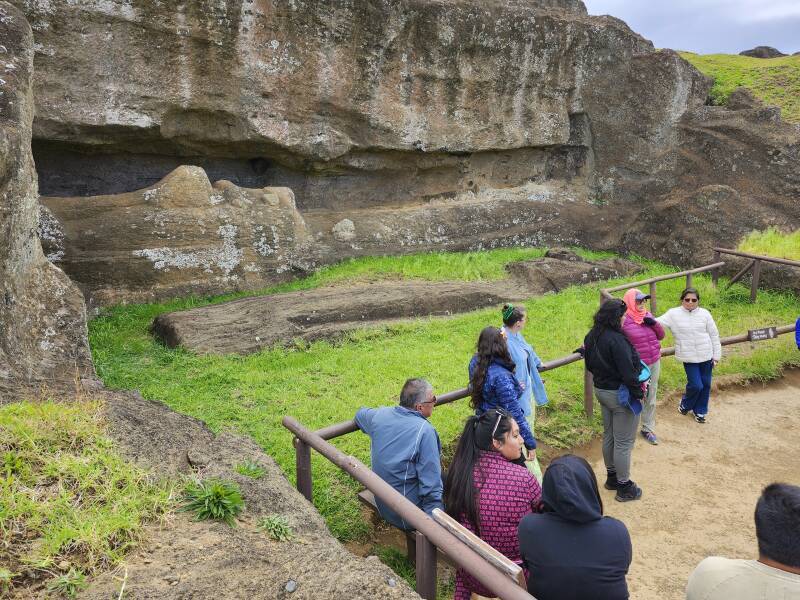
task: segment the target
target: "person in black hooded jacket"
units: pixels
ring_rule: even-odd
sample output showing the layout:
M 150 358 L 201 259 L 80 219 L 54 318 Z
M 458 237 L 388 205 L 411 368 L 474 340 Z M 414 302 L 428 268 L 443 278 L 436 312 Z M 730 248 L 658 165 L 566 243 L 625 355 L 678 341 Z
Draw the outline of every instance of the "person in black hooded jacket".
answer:
M 631 540 L 626 526 L 620 520 L 603 516 L 603 506 L 594 472 L 585 459 L 574 455 L 565 455 L 553 460 L 543 477 L 541 514 L 530 514 L 524 517 L 518 528 L 520 551 L 524 565 L 529 569 L 528 592 L 539 600 L 625 600 L 629 598 L 626 577 L 632 558 Z
M 623 502 L 639 499 L 643 491 L 630 479 L 631 458 L 639 422 L 639 414 L 633 411 L 631 403 L 626 405 L 621 401 L 620 388 L 627 390 L 631 398 L 640 400 L 644 395 L 638 378 L 642 368 L 639 355 L 628 339 L 621 331 L 622 324 L 627 308 L 623 301 L 617 298 L 606 300 L 594 316 L 594 324 L 584 341 L 584 353 L 586 368 L 592 373 L 594 380 L 594 392 L 601 407 L 604 427 L 602 451 L 607 471 L 606 489 L 616 490 L 615 500 Z

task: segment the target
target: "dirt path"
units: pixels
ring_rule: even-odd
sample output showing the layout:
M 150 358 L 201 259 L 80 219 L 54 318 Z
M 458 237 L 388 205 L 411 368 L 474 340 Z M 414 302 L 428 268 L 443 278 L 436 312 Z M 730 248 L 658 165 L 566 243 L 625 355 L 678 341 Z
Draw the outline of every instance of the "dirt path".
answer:
M 677 413 L 677 398 L 668 398 L 659 403 L 656 428 L 661 444 L 653 447 L 639 438 L 634 452 L 632 476 L 645 492 L 641 501 L 623 504 L 614 501 L 612 492 L 602 491 L 607 513 L 624 521 L 630 530 L 633 543 L 633 562 L 628 579 L 632 600 L 677 600 L 683 598 L 688 576 L 700 560 L 710 555 L 755 559 L 757 552 L 753 516 L 755 504 L 762 488 L 773 480 L 800 484 L 800 373 L 794 370 L 779 382 L 763 386 L 757 384 L 713 393 L 707 425 L 699 425 L 690 417 Z M 598 443 L 589 448 L 589 457 L 599 478 L 605 471 Z

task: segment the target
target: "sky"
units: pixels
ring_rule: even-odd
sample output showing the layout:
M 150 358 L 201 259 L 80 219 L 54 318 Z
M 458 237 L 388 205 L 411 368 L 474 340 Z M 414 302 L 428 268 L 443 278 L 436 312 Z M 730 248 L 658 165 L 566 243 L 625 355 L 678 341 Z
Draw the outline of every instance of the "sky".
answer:
M 609 14 L 622 19 L 636 32 L 651 40 L 657 48 L 669 48 L 677 50 L 687 50 L 703 54 L 722 53 L 735 54 L 759 45 L 772 46 L 785 53 L 791 54 L 800 50 L 800 0 L 583 0 L 590 14 L 595 15 Z

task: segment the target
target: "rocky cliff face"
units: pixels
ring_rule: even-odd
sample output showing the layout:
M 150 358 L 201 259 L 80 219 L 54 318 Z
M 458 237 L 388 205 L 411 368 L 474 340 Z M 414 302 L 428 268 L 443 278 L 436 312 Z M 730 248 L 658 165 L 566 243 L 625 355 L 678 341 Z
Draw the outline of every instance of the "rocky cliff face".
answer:
M 30 28 L 21 12 L 5 2 L 0 2 L 0 142 L 0 400 L 14 387 L 73 378 L 91 372 L 91 362 L 86 337 L 85 310 L 81 294 L 60 269 L 48 262 L 43 253 L 37 236 L 38 204 L 36 175 L 30 149 L 33 102 L 31 92 L 33 57 L 33 41 Z
M 702 109 L 711 83 L 672 51 L 659 51 L 616 18 L 588 16 L 580 0 L 489 1 L 419 0 L 349 2 L 345 0 L 136 0 L 14 0 L 32 22 L 36 38 L 36 115 L 33 146 L 43 194 L 74 199 L 44 201 L 65 233 L 62 265 L 93 299 L 105 304 L 111 287 L 122 287 L 117 299 L 253 288 L 281 279 L 287 272 L 362 254 L 476 248 L 523 243 L 574 244 L 611 249 L 658 249 L 663 240 L 649 238 L 639 213 L 676 192 L 691 194 L 705 185 L 726 185 L 764 209 L 752 226 L 782 219 L 786 204 L 758 194 L 734 172 L 709 169 L 705 153 L 714 144 L 702 120 L 719 113 Z M 157 208 L 144 199 L 170 173 L 188 163 L 204 169 L 210 181 L 227 180 L 254 199 L 266 189 L 286 186 L 294 192 L 296 215 L 240 213 L 236 236 L 228 235 L 238 252 L 247 253 L 257 226 L 280 229 L 288 218 L 306 232 L 268 260 L 242 261 L 227 272 L 175 264 L 167 276 L 153 253 L 202 252 L 220 241 L 215 230 L 187 226 L 188 212 L 165 230 L 142 220 Z M 131 219 L 119 212 L 107 220 L 104 211 L 111 206 L 132 208 Z M 97 245 L 77 239 L 88 221 Z M 732 137 L 731 142 L 757 151 L 760 142 Z M 141 207 L 109 196 L 133 192 Z M 791 169 L 792 153 L 780 151 Z M 701 120 L 687 126 L 687 113 Z M 693 240 L 690 230 L 674 237 Z M 736 244 L 736 237 L 712 243 Z

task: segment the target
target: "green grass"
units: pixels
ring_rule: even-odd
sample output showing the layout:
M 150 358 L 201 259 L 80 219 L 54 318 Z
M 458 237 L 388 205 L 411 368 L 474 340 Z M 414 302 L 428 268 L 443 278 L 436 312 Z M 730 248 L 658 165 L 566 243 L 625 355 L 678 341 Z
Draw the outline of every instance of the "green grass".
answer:
M 281 515 L 272 514 L 258 519 L 257 527 L 275 541 L 290 541 L 293 537 L 293 531 L 287 518 Z
M 714 84 L 710 93 L 713 104 L 725 105 L 732 91 L 738 87 L 746 87 L 758 98 L 767 104 L 781 106 L 783 119 L 788 122 L 800 123 L 800 56 L 792 56 L 770 59 L 761 59 L 743 56 L 722 54 L 700 55 L 689 52 L 680 52 L 681 56 L 703 73 L 714 79 Z
M 738 247 L 739 250 L 745 252 L 795 260 L 800 260 L 800 229 L 791 233 L 783 233 L 772 227 L 764 231 L 754 231 L 741 242 Z
M 0 590 L 18 583 L 16 574 L 32 569 L 39 572 L 39 577 L 51 578 L 52 589 L 68 595 L 79 591 L 88 575 L 117 564 L 140 539 L 143 524 L 158 518 L 169 507 L 170 489 L 166 483 L 152 481 L 146 473 L 123 460 L 105 433 L 100 404 L 91 400 L 66 404 L 47 402 L 21 402 L 0 407 L 0 541 Z
M 146 398 L 160 400 L 179 411 L 204 420 L 215 431 L 231 427 L 251 436 L 278 462 L 290 479 L 294 479 L 294 453 L 291 434 L 279 424 L 283 415 L 293 415 L 312 430 L 350 418 L 360 406 L 394 405 L 405 378 L 425 376 L 439 393 L 464 387 L 467 382 L 467 365 L 481 327 L 500 322 L 499 307 L 447 318 L 425 319 L 355 332 L 335 343 L 321 342 L 286 349 L 278 348 L 247 356 L 197 356 L 184 350 L 170 350 L 155 342 L 146 331 L 152 319 L 163 311 L 181 308 L 186 300 L 167 304 L 116 307 L 90 323 L 90 337 L 97 371 L 109 387 L 140 390 Z M 528 299 L 529 323 L 524 334 L 545 361 L 568 354 L 581 343 L 598 302 L 598 284 Z M 587 422 L 582 413 L 583 365 L 575 364 L 546 373 L 545 377 L 551 404 L 537 413 L 537 436 L 549 445 L 565 449 L 588 441 L 600 428 L 599 417 Z M 792 323 L 800 311 L 800 302 L 792 296 L 761 291 L 756 305 L 748 304 L 749 292 L 739 285 L 725 293 L 715 291 L 705 277 L 695 277 L 705 304 L 714 314 L 724 335 L 739 333 L 755 326 Z M 334 535 L 344 541 L 363 537 L 370 531 L 354 495 L 360 486 L 319 455 L 313 453 L 314 499 Z M 752 356 L 734 355 L 719 366 L 720 374 L 737 373 L 764 379 L 776 376 L 786 362 L 800 363 L 800 355 L 790 352 L 788 335 L 776 341 L 763 343 Z M 505 250 L 487 252 L 475 259 L 433 255 L 378 259 L 385 272 L 402 273 L 406 264 L 434 264 L 430 272 L 417 268 L 416 277 L 439 277 L 440 256 L 459 265 L 494 264 L 486 273 L 502 272 L 502 263 L 519 254 Z M 465 400 L 435 409 L 432 419 L 445 446 L 457 436 L 470 410 Z M 369 439 L 357 433 L 335 440 L 338 448 L 369 463 Z M 660 311 L 676 304 L 683 280 L 658 284 Z M 683 382 L 683 368 L 667 358 L 662 373 L 662 390 L 676 388 Z M 317 285 L 343 269 L 360 277 L 373 275 L 360 261 L 350 261 L 315 278 Z M 672 272 L 670 267 L 648 262 L 646 271 L 636 279 Z M 475 270 L 450 268 L 446 273 L 452 278 L 467 276 Z M 293 285 L 306 288 L 307 281 Z

